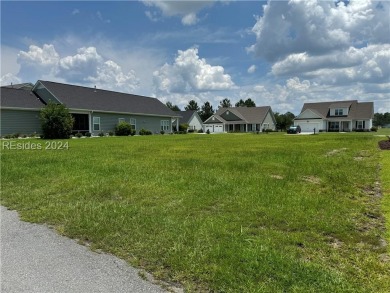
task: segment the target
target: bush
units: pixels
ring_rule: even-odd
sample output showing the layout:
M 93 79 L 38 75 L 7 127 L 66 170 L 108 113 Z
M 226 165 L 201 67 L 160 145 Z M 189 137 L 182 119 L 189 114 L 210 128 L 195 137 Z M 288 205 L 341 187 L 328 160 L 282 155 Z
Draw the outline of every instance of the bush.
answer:
M 109 136 L 114 136 L 114 132 L 113 131 L 109 131 L 108 135 L 109 133 Z
M 83 134 L 79 132 L 78 132 L 74 135 L 78 138 L 84 137 L 83 136 Z
M 16 134 L 12 134 L 12 138 L 19 138 L 20 137 L 20 133 L 14 133 Z
M 194 133 L 196 131 L 194 129 L 190 129 L 189 128 L 188 133 Z
M 189 126 L 188 124 L 180 124 L 179 127 L 179 131 L 187 131 L 187 130 Z
M 3 137 L 6 139 L 11 139 L 12 137 L 12 135 L 10 134 L 8 134 Z
M 164 135 L 165 133 L 164 129 L 163 131 L 162 129 L 160 132 L 161 135 Z
M 131 135 L 132 129 L 131 125 L 128 122 L 124 121 L 120 121 L 115 127 L 115 135 L 120 136 L 127 136 Z
M 152 135 L 152 132 L 148 130 L 146 130 L 142 128 L 139 132 L 139 135 L 142 135 L 140 136 L 145 135 Z
M 374 132 L 377 132 L 377 127 L 371 127 L 371 129 L 370 130 Z
M 203 133 L 204 132 L 203 129 L 201 129 L 197 131 L 199 132 L 197 133 Z
M 99 137 L 104 137 L 105 135 L 103 131 L 100 131 L 98 134 Z
M 85 135 L 87 137 L 91 137 L 92 134 L 90 132 L 86 132 Z
M 210 130 L 209 129 L 205 132 L 208 134 L 210 134 Z
M 74 122 L 74 119 L 65 106 L 61 104 L 56 104 L 51 101 L 40 111 L 40 117 L 42 129 L 42 137 L 48 139 L 68 139 L 71 134 Z

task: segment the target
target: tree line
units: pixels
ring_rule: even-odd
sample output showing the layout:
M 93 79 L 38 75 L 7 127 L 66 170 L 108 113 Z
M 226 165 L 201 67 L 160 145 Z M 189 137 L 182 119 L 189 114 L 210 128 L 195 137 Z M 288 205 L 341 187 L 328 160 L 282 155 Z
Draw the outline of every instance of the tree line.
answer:
M 388 112 L 384 113 L 376 113 L 374 114 L 373 125 L 376 127 L 381 126 L 379 127 L 383 127 L 385 126 L 389 127 L 390 123 L 390 113 Z
M 201 106 L 199 106 L 197 102 L 194 100 L 192 100 L 188 102 L 188 104 L 183 108 L 187 111 L 188 110 L 192 110 L 197 111 L 199 115 L 203 122 L 207 120 L 210 117 L 216 112 L 213 108 L 211 104 L 207 101 Z M 255 102 L 251 99 L 249 98 L 244 101 L 245 100 L 241 99 L 235 104 L 235 107 L 256 107 L 256 106 Z M 218 108 L 226 108 L 233 107 L 231 102 L 228 98 L 224 98 L 220 103 Z M 181 111 L 181 110 L 178 106 L 171 103 L 172 102 L 167 102 L 166 105 L 169 108 L 174 111 Z
M 184 108 L 186 110 L 192 110 L 197 111 L 199 115 L 203 122 L 207 120 L 210 117 L 216 112 L 208 101 L 206 102 L 200 107 L 195 100 L 191 100 Z M 293 120 L 296 116 L 290 112 L 283 114 L 276 112 L 274 114 L 276 122 L 276 128 L 280 130 L 285 130 L 293 124 Z M 236 107 L 256 107 L 255 102 L 250 98 L 245 100 L 241 99 L 236 103 L 234 105 Z M 219 104 L 218 108 L 227 108 L 234 106 L 228 98 L 224 98 Z M 174 111 L 182 111 L 178 106 L 171 103 L 172 102 L 167 102 L 166 105 L 169 108 Z

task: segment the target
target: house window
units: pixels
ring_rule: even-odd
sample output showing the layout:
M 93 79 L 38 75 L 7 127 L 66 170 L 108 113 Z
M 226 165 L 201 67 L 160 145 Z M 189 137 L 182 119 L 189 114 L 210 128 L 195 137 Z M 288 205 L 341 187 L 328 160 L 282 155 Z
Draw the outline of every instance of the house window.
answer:
M 329 122 L 329 131 L 339 131 L 339 122 Z
M 363 129 L 364 127 L 363 121 L 356 121 L 356 128 L 359 129 Z
M 125 118 L 119 118 L 118 121 L 118 123 L 125 122 Z
M 93 130 L 95 131 L 99 131 L 100 129 L 100 117 L 93 117 Z
M 161 120 L 161 130 L 166 131 L 170 130 L 169 129 L 169 120 Z
M 343 114 L 343 109 L 335 109 L 335 116 L 342 116 Z
M 136 130 L 136 119 L 135 118 L 131 118 L 130 121 L 131 128 L 134 130 Z
M 269 129 L 269 123 L 264 123 L 263 125 L 263 129 Z

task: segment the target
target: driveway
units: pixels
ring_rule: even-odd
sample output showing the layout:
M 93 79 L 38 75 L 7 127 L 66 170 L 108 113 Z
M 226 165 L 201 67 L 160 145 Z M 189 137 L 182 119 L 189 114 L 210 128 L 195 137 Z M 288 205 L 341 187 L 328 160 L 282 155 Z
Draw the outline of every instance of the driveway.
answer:
M 17 213 L 0 206 L 1 215 L 1 260 L 1 292 L 38 292 L 42 293 L 61 292 L 130 292 L 134 293 L 141 292 L 165 292 L 162 288 L 140 278 L 137 270 L 129 266 L 126 262 L 111 255 L 96 253 L 68 238 L 60 236 L 44 225 L 33 224 L 20 221 Z

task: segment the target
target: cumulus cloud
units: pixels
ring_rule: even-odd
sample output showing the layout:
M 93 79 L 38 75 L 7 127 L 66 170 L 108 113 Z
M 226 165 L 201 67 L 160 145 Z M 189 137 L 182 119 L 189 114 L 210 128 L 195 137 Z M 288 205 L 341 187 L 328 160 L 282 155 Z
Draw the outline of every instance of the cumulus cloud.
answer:
M 107 59 L 100 55 L 95 47 L 83 47 L 78 49 L 75 55 L 61 57 L 54 48 L 54 45 L 46 44 L 41 48 L 32 44 L 29 48 L 29 51 L 20 51 L 18 58 L 18 62 L 20 66 L 19 76 L 26 79 L 35 80 L 44 76 L 48 76 L 52 79 L 79 84 L 97 85 L 102 88 L 130 92 L 139 87 L 139 80 L 134 71 L 130 70 L 127 74 L 123 70 L 116 62 Z
M 158 70 L 154 72 L 153 76 L 155 89 L 159 92 L 173 93 L 177 92 L 206 91 L 225 90 L 234 88 L 234 84 L 229 74 L 225 74 L 223 66 L 213 66 L 207 63 L 205 59 L 198 58 L 198 48 L 191 48 L 183 52 L 180 49 L 173 65 L 166 64 Z
M 145 5 L 152 8 L 154 7 L 158 9 L 161 13 L 163 17 L 167 17 L 178 16 L 182 18 L 181 20 L 183 25 L 192 25 L 196 24 L 199 20 L 197 16 L 198 12 L 206 7 L 213 5 L 214 1 L 171 1 L 142 1 Z M 155 21 L 159 19 L 155 12 L 147 11 L 146 14 L 151 21 Z
M 336 4 L 332 1 L 322 1 L 318 0 L 306 1 L 289 0 L 291 1 L 269 1 L 267 5 L 263 5 L 264 15 L 258 18 L 252 30 L 256 37 L 256 43 L 250 47 L 249 51 L 270 61 L 281 59 L 291 54 L 305 52 L 310 55 L 320 55 L 328 51 L 346 49 L 351 46 L 363 46 L 367 43 L 388 43 L 390 36 L 389 18 L 390 6 L 389 2 L 382 2 L 380 6 L 377 2 L 368 0 L 362 1 L 350 1 L 347 6 L 341 1 Z

